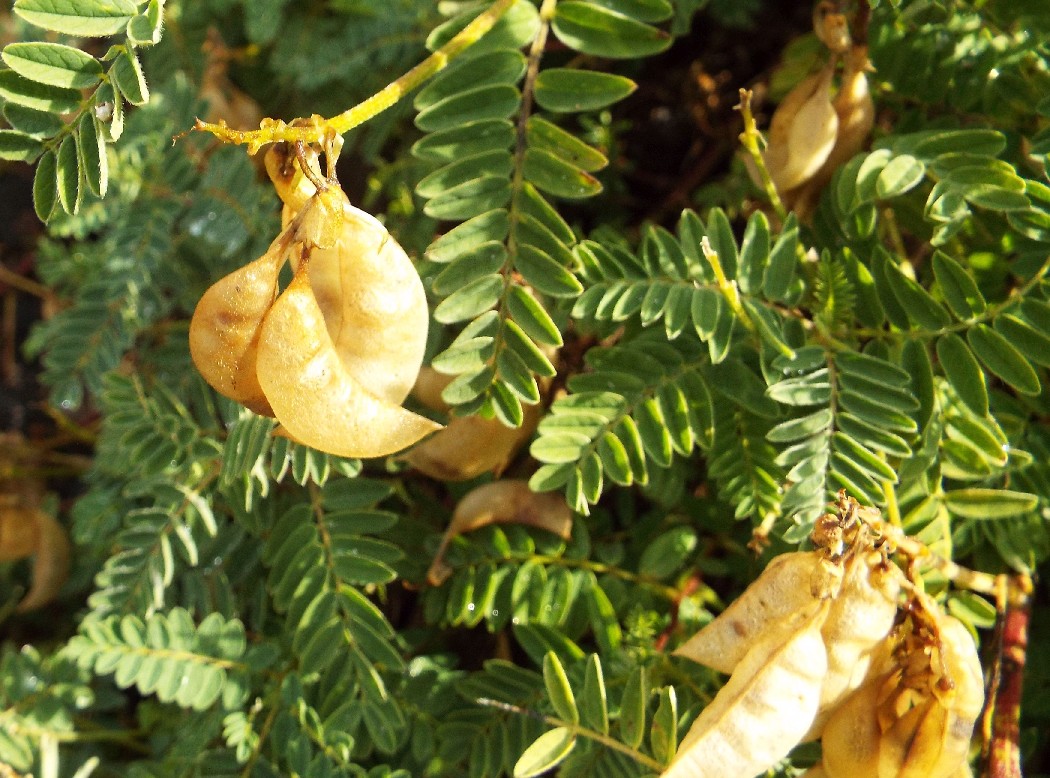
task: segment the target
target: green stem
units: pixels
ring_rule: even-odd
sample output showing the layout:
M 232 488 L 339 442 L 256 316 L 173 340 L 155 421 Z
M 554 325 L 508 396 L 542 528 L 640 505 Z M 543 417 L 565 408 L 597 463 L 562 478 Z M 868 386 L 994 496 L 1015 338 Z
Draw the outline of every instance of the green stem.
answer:
M 740 97 L 739 109 L 743 118 L 744 128 L 739 137 L 742 144 L 754 163 L 759 175 L 762 187 L 781 222 L 787 220 L 788 212 L 779 195 L 764 160 L 761 148 L 761 136 L 751 108 L 751 100 L 752 94 L 750 90 L 741 89 L 739 93 Z
M 497 0 L 490 7 L 480 14 L 461 31 L 422 62 L 364 101 L 329 119 L 316 115 L 305 120 L 295 120 L 291 123 L 267 118 L 262 121 L 258 130 L 240 131 L 227 127 L 223 121 L 214 124 L 197 120 L 194 129 L 210 132 L 225 143 L 248 144 L 250 153 L 254 154 L 264 145 L 280 141 L 317 144 L 334 135 L 341 135 L 371 119 L 395 104 L 403 97 L 445 68 L 453 59 L 479 40 L 506 13 L 516 0 Z

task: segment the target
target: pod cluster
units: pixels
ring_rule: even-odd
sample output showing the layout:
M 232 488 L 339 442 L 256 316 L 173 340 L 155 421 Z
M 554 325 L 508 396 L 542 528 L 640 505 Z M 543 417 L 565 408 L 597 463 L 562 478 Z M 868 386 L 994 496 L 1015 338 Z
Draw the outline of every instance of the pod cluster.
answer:
M 426 342 L 429 314 L 423 286 L 412 262 L 379 221 L 351 205 L 333 177 L 323 178 L 315 169 L 307 176 L 301 164 L 316 165 L 316 154 L 300 154 L 299 161 L 280 143 L 267 153 L 267 169 L 284 204 L 283 230 L 261 257 L 217 281 L 200 299 L 190 324 L 190 350 L 195 365 L 212 388 L 261 415 L 274 416 L 281 425 L 277 433 L 336 456 L 377 457 L 402 451 L 441 426 L 402 407 L 419 371 Z M 285 264 L 290 262 L 294 277 L 282 292 L 278 280 Z
M 969 774 L 966 759 L 974 725 L 983 704 L 982 675 L 974 641 L 963 624 L 945 613 L 929 598 L 914 591 L 899 608 L 904 577 L 847 502 L 846 511 L 824 517 L 813 537 L 817 549 L 779 555 L 733 604 L 674 653 L 731 675 L 729 680 L 694 722 L 662 778 L 750 777 L 762 774 L 783 759 L 798 743 L 821 738 L 824 758 L 806 778 L 955 778 Z

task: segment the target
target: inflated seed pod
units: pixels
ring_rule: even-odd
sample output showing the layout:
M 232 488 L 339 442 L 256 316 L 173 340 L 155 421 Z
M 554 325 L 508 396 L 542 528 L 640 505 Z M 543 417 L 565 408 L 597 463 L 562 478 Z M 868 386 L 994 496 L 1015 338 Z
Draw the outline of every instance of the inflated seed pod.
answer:
M 824 768 L 822 763 L 818 762 L 806 771 L 800 778 L 828 778 L 828 775 Z
M 333 343 L 304 268 L 300 267 L 292 281 L 266 314 L 260 333 L 257 360 L 257 376 L 262 389 L 285 433 L 294 440 L 332 454 L 351 457 L 376 457 L 397 453 L 442 426 L 369 391 L 345 365 Z M 397 369 L 398 353 L 387 354 L 389 370 Z M 372 334 L 364 330 L 359 336 L 366 341 Z M 374 370 L 382 367 L 377 360 L 370 360 Z
M 885 640 L 893 625 L 896 614 L 901 577 L 899 570 L 878 554 L 859 550 L 847 563 L 842 588 L 833 602 L 821 632 L 828 652 L 828 670 L 821 693 L 820 710 L 807 739 L 816 737 L 831 711 L 849 694 L 863 682 L 878 646 Z
M 282 228 L 287 226 L 318 190 L 300 168 L 290 146 L 286 143 L 278 143 L 270 146 L 264 156 L 265 167 L 278 195 L 282 201 Z M 311 165 L 317 166 L 318 154 L 314 149 L 305 146 L 304 154 Z
M 821 607 L 821 592 L 814 590 L 814 577 L 821 575 L 823 556 L 817 551 L 784 553 L 773 558 L 757 579 L 718 616 L 677 649 L 674 653 L 724 673 L 732 673 L 747 652 L 765 633 L 779 628 L 785 619 L 804 619 Z
M 256 377 L 256 358 L 260 328 L 265 315 L 274 301 L 277 293 L 279 272 L 284 263 L 285 242 L 279 237 L 261 257 L 217 281 L 203 295 L 196 306 L 189 328 L 189 343 L 192 360 L 204 379 L 217 391 L 261 415 L 274 416 L 273 412 Z
M 432 478 L 449 481 L 469 480 L 489 471 L 499 476 L 518 451 L 531 437 L 539 421 L 542 412 L 541 405 L 524 405 L 524 419 L 518 428 L 508 427 L 495 418 L 488 419 L 475 415 L 461 417 L 451 416 L 443 430 L 409 450 L 403 457 L 409 464 Z M 439 375 L 431 368 L 423 367 L 413 390 L 413 396 L 432 410 L 448 413 L 450 407 L 440 400 L 440 390 L 452 380 L 452 376 Z
M 67 579 L 70 568 L 71 548 L 66 531 L 58 521 L 48 513 L 39 509 L 33 509 L 35 521 L 38 527 L 38 539 L 33 554 L 33 567 L 30 587 L 16 608 L 20 613 L 42 607 L 53 600 L 58 594 Z
M 875 662 L 868 679 L 834 711 L 823 730 L 823 762 L 829 778 L 952 778 L 966 774 L 966 758 L 975 722 L 983 704 L 983 681 L 976 649 L 967 629 L 954 618 L 936 611 L 931 614 L 934 628 L 932 637 L 911 635 Z
M 783 192 L 799 186 L 808 180 L 821 168 L 835 144 L 839 119 L 832 102 L 831 89 L 836 65 L 832 59 L 822 70 L 807 77 L 788 93 L 774 113 L 769 131 L 768 146 L 764 155 L 767 168 L 778 191 Z
M 40 533 L 40 527 L 37 518 L 37 511 L 24 505 L 15 495 L 0 495 L 0 562 L 19 560 L 31 555 L 38 546 Z
M 340 225 L 332 246 L 313 248 L 309 254 L 309 280 L 336 349 L 351 375 L 375 395 L 392 403 L 400 404 L 406 399 L 415 381 L 423 361 L 429 322 L 429 310 L 422 281 L 407 254 L 381 223 L 369 214 L 351 205 L 341 190 L 334 188 L 315 196 L 306 207 L 323 203 L 329 212 L 340 214 Z
M 855 46 L 847 54 L 839 88 L 833 101 L 833 106 L 838 118 L 838 127 L 834 144 L 827 158 L 813 177 L 799 187 L 784 194 L 785 205 L 804 217 L 814 209 L 821 190 L 828 184 L 837 169 L 843 165 L 864 148 L 874 125 L 875 110 L 866 73 L 870 66 L 867 46 Z
M 931 682 L 931 693 L 934 701 L 929 712 L 922 717 L 910 742 L 904 737 L 900 738 L 908 745 L 898 778 L 949 778 L 965 763 L 974 727 L 984 703 L 983 675 L 974 641 L 965 626 L 955 618 L 939 612 L 936 616 L 937 641 L 931 663 L 934 678 Z M 899 747 L 898 740 L 892 744 Z
M 752 646 L 737 666 L 727 683 L 700 714 L 679 746 L 674 759 L 661 778 L 749 778 L 763 773 L 787 755 L 808 729 L 818 709 L 821 683 L 826 669 L 826 656 L 820 630 L 829 605 L 826 601 L 803 622 L 765 633 Z

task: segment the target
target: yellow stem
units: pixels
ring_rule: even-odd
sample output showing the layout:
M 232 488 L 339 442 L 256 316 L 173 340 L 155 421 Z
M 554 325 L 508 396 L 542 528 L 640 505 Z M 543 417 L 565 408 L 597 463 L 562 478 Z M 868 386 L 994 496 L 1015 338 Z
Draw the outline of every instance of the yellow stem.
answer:
M 264 145 L 280 141 L 313 144 L 321 143 L 332 133 L 341 135 L 369 120 L 395 104 L 400 99 L 446 67 L 450 61 L 476 42 L 506 13 L 516 0 L 498 0 L 480 14 L 461 31 L 422 62 L 366 100 L 329 119 L 315 115 L 307 119 L 297 119 L 290 123 L 269 118 L 263 119 L 258 130 L 240 131 L 229 128 L 222 119 L 216 124 L 197 120 L 194 129 L 211 133 L 223 142 L 249 145 L 249 153 L 254 154 Z
M 763 189 L 781 222 L 787 219 L 788 212 L 779 195 L 764 160 L 761 149 L 761 135 L 757 127 L 751 107 L 752 91 L 744 89 L 740 89 L 740 102 L 737 107 L 742 114 L 744 126 L 743 132 L 739 136 L 742 144 L 754 162 L 760 177 Z

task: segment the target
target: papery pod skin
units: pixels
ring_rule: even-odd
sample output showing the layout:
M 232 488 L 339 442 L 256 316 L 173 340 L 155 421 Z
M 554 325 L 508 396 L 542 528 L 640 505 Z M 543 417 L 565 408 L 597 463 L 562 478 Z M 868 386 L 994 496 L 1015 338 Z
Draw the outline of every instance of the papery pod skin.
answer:
M 529 489 L 527 481 L 508 479 L 478 486 L 460 500 L 428 572 L 428 582 L 436 587 L 446 580 L 453 570 L 444 562 L 444 554 L 450 542 L 458 535 L 495 523 L 516 523 L 544 529 L 567 540 L 571 533 L 573 515 L 562 494 L 554 492 L 536 493 Z
M 487 419 L 480 416 L 450 417 L 444 429 L 411 449 L 403 457 L 410 465 L 432 478 L 448 481 L 470 480 L 488 471 L 499 476 L 534 432 L 542 414 L 542 407 L 538 405 L 524 405 L 522 424 L 516 428 L 508 427 L 495 418 Z M 423 368 L 412 393 L 422 403 L 433 410 L 447 413 L 450 407 L 440 400 L 440 388 L 448 384 L 453 377 L 438 374 L 430 368 Z
M 824 768 L 822 763 L 818 762 L 806 771 L 800 778 L 828 778 L 828 775 Z
M 965 626 L 952 617 L 937 612 L 934 617 L 938 636 L 933 646 L 919 646 L 910 650 L 918 655 L 889 649 L 875 661 L 869 679 L 834 711 L 823 730 L 824 766 L 830 778 L 956 778 L 967 773 L 966 759 L 974 725 L 983 705 L 983 678 L 975 646 Z M 901 663 L 910 664 L 910 657 L 929 667 L 925 681 L 921 686 L 907 685 Z M 950 682 L 944 689 L 937 679 L 942 665 Z M 906 711 L 897 709 L 901 704 L 912 704 Z
M 303 257 L 308 259 L 308 278 L 336 349 L 347 370 L 374 395 L 397 405 L 406 400 L 423 362 L 429 323 L 429 310 L 422 282 L 410 258 L 376 218 L 351 205 L 339 188 L 330 188 L 310 199 L 299 214 L 302 224 L 296 234 L 303 237 Z
M 831 100 L 831 87 L 835 69 L 833 60 L 821 70 L 807 77 L 788 94 L 774 113 L 769 132 L 769 141 L 765 156 L 765 162 L 773 182 L 779 192 L 785 192 L 801 185 L 811 178 L 825 162 L 835 143 L 839 119 Z
M 310 285 L 307 272 L 300 269 L 265 317 L 261 331 L 257 362 L 258 380 L 286 434 L 294 440 L 335 455 L 351 457 L 378 457 L 401 451 L 442 426 L 369 392 L 350 372 L 337 353 Z
M 284 263 L 283 246 L 276 241 L 263 256 L 224 277 L 211 286 L 198 302 L 189 326 L 189 344 L 192 360 L 206 382 L 223 395 L 246 406 L 257 414 L 272 417 L 274 413 L 256 377 L 256 359 L 262 322 L 277 294 L 279 272 Z
M 25 505 L 19 504 L 19 498 L 15 495 L 2 495 L 0 499 L 0 562 L 16 561 L 32 555 L 39 544 L 40 528 L 37 518 L 38 511 Z
M 812 212 L 822 189 L 830 182 L 836 170 L 865 148 L 874 125 L 875 109 L 866 72 L 870 67 L 867 46 L 856 46 L 846 55 L 845 64 L 840 86 L 832 103 L 838 119 L 838 126 L 835 142 L 827 158 L 812 178 L 793 190 L 783 193 L 784 205 L 804 218 Z
M 957 618 L 938 613 L 937 625 L 939 632 L 941 654 L 945 668 L 954 688 L 943 693 L 938 686 L 933 689 L 945 714 L 938 735 L 941 740 L 939 756 L 928 773 L 930 778 L 951 777 L 966 759 L 975 724 L 984 706 L 984 679 L 976 646 L 968 630 Z M 920 778 L 920 772 L 902 772 L 902 778 Z
M 750 778 L 763 773 L 786 756 L 807 731 L 818 709 L 821 683 L 827 668 L 825 652 L 820 630 L 829 606 L 826 602 L 801 623 L 784 625 L 761 636 L 739 663 L 727 683 L 698 717 L 681 743 L 673 762 L 660 778 Z
M 775 630 L 787 619 L 804 619 L 821 606 L 821 598 L 814 593 L 813 578 L 820 573 L 823 557 L 819 551 L 785 553 L 773 558 L 757 579 L 716 618 L 674 651 L 675 655 L 682 656 L 724 673 L 732 673 L 749 649 L 767 632 Z
M 68 577 L 71 555 L 71 547 L 66 531 L 54 517 L 39 509 L 30 509 L 38 529 L 36 546 L 33 552 L 33 568 L 30 588 L 16 608 L 19 613 L 39 608 L 54 600 Z
M 887 677 L 887 673 L 881 673 L 869 679 L 842 702 L 833 712 L 823 729 L 823 766 L 829 778 L 843 778 L 848 775 L 857 778 L 879 778 L 879 746 L 881 735 L 877 711 L 882 686 Z
M 860 550 L 847 563 L 841 591 L 832 604 L 821 632 L 828 652 L 828 671 L 821 693 L 820 711 L 807 740 L 816 737 L 831 710 L 863 682 L 879 645 L 885 640 L 893 626 L 902 576 L 897 568 L 883 559 L 880 554 Z

